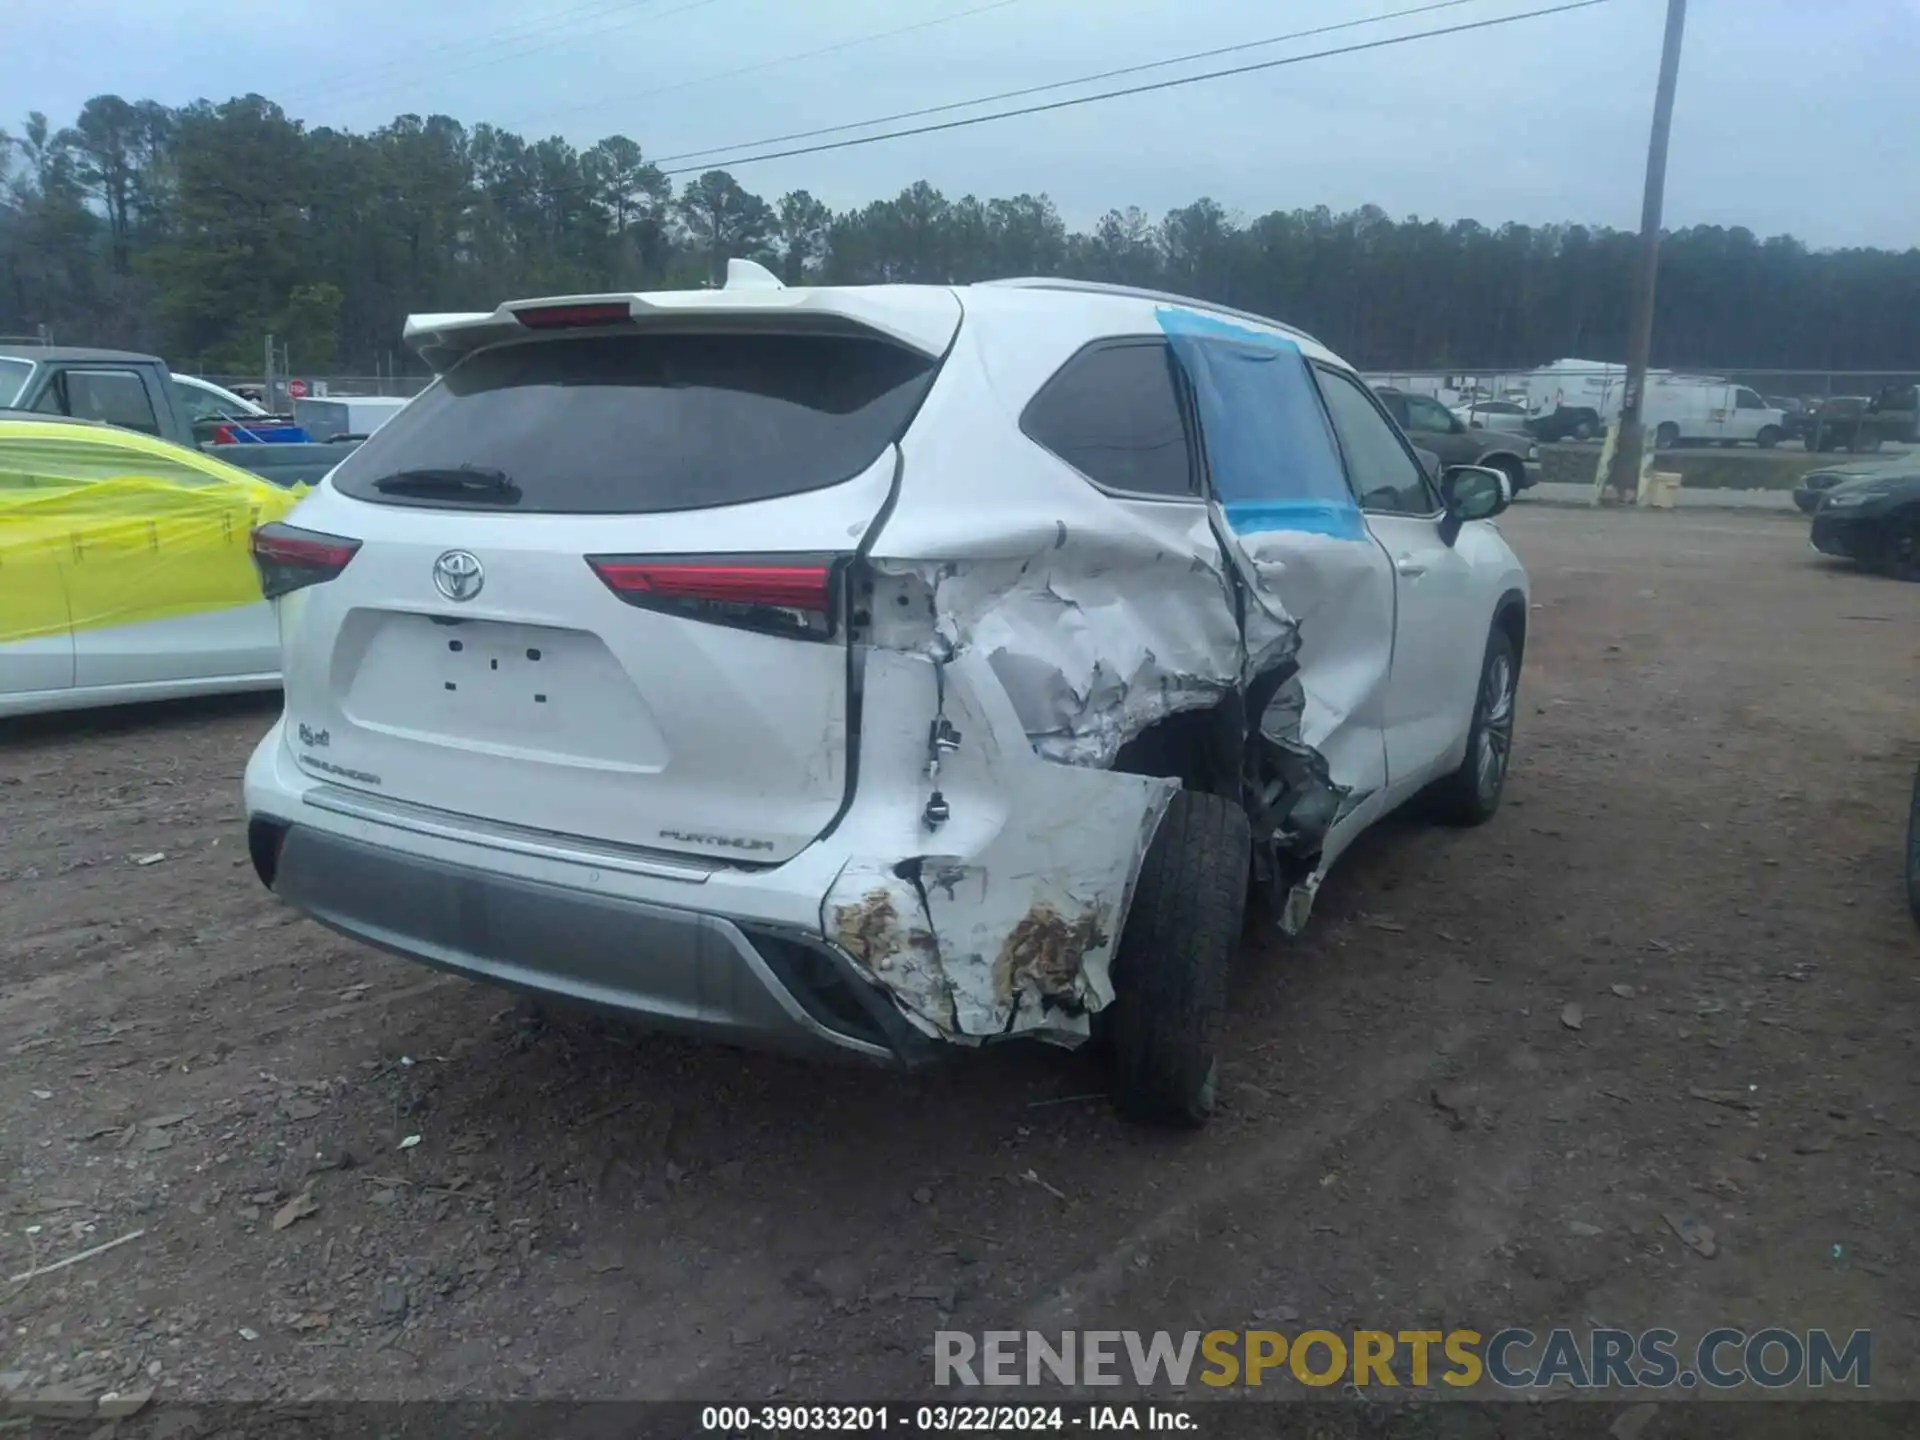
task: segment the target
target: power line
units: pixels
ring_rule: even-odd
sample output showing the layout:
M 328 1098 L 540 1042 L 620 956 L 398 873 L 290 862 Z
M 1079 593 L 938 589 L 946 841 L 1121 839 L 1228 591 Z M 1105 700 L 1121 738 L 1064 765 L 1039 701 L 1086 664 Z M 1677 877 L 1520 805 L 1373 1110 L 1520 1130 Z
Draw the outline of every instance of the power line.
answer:
M 1076 78 L 1016 89 L 978 98 L 915 109 L 869 120 L 816 128 L 722 147 L 711 147 L 659 157 L 655 163 L 666 164 L 714 154 L 789 142 L 980 106 L 1220 56 L 1431 12 L 1483 1 L 1479 0 L 1439 0 L 1392 13 L 1342 22 L 1085 75 Z
M 1005 8 L 1022 0 L 993 0 L 993 2 L 946 14 L 894 29 L 865 35 L 831 45 L 637 93 L 628 93 L 544 113 L 538 118 L 542 123 L 557 116 L 655 97 L 719 81 L 759 72 L 782 65 L 840 52 Z M 1449 3 L 1468 3 L 1468 0 L 1449 0 Z
M 1526 20 L 1598 6 L 1611 0 L 1573 0 L 1559 5 L 1407 35 L 1397 36 L 1116 90 L 873 135 L 727 159 L 700 165 L 663 169 L 662 174 L 669 177 L 716 169 L 729 170 L 743 165 L 858 147 L 885 141 L 959 129 L 995 121 L 1043 113 L 1284 67 L 1309 61 L 1374 50 L 1416 41 L 1493 28 Z
M 505 62 L 519 60 L 585 39 L 593 39 L 646 22 L 666 19 L 715 4 L 721 0 L 690 0 L 690 2 L 665 11 L 649 11 L 594 30 L 561 36 L 547 43 L 528 47 L 492 57 L 449 70 L 434 70 L 429 78 L 436 81 Z
M 405 70 L 415 69 L 438 56 L 472 54 L 490 48 L 500 41 L 526 39 L 543 30 L 583 15 L 589 20 L 644 5 L 655 4 L 657 0 L 591 0 L 587 4 L 523 19 L 481 36 L 410 52 L 405 58 L 392 60 L 357 72 L 349 78 L 348 91 L 356 91 L 368 80 L 379 81 Z M 283 104 L 326 94 L 330 84 L 298 86 L 283 94 Z

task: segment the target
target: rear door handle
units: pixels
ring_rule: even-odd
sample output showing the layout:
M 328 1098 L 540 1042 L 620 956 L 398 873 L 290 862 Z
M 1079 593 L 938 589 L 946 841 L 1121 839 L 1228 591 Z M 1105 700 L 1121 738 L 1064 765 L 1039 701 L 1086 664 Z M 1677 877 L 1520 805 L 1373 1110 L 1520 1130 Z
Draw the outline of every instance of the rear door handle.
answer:
M 1409 578 L 1416 578 L 1427 573 L 1428 566 L 1410 557 L 1403 557 L 1396 561 L 1396 570 L 1401 576 Z

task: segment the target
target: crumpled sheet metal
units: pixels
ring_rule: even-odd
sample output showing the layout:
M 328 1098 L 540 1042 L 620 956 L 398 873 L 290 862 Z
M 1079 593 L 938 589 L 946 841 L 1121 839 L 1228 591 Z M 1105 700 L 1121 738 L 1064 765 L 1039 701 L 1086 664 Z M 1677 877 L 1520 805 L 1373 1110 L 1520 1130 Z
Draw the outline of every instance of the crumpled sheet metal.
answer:
M 876 554 L 866 713 L 911 716 L 896 737 L 863 736 L 863 786 L 876 744 L 898 743 L 897 765 L 924 766 L 927 727 L 939 711 L 967 737 L 938 775 L 952 818 L 936 832 L 899 836 L 899 862 L 850 865 L 828 895 L 822 924 L 926 1033 L 965 1042 L 1021 1033 L 1077 1044 L 1090 1014 L 1111 1000 L 1110 959 L 1139 865 L 1178 783 L 1111 772 L 1126 742 L 1173 713 L 1210 708 L 1294 660 L 1301 667 L 1254 720 L 1270 749 L 1261 777 L 1289 817 L 1275 825 L 1282 844 L 1347 811 L 1383 780 L 1379 732 L 1363 725 L 1385 669 L 1343 662 L 1340 611 L 1361 599 L 1361 565 L 1378 560 L 1298 348 L 1285 338 L 1168 308 L 1159 320 L 1200 404 L 1219 504 L 1131 508 L 1089 487 L 1077 505 L 1070 490 L 1039 512 L 1029 494 L 983 491 L 977 510 L 890 522 Z M 1320 666 L 1297 602 L 1335 644 Z M 1359 618 L 1377 640 L 1392 633 L 1391 615 Z M 1274 464 L 1290 466 L 1286 485 L 1273 485 Z
M 1172 713 L 1215 705 L 1239 680 L 1241 648 L 1222 557 L 1197 509 L 1187 550 L 1176 551 L 1121 535 L 1071 531 L 1062 543 L 1024 560 L 918 566 L 879 561 L 883 581 L 912 592 L 911 610 L 932 615 L 932 636 L 921 626 L 911 645 L 947 655 L 972 652 L 984 655 L 1008 696 L 1034 750 L 1060 763 L 1105 768 L 1130 736 Z M 876 613 L 898 610 L 880 598 Z
M 306 491 L 283 489 L 208 456 L 137 434 L 49 422 L 0 422 L 0 643 L 172 618 L 262 602 L 259 580 L 250 558 L 250 532 L 259 524 L 282 519 Z
M 975 652 L 944 663 L 925 656 L 880 651 L 871 657 L 866 684 L 877 709 L 933 694 L 936 666 L 944 665 L 945 716 L 964 738 L 941 768 L 938 784 L 952 804 L 953 818 L 938 831 L 899 837 L 904 858 L 896 863 L 854 862 L 841 873 L 823 903 L 822 931 L 894 997 L 910 1022 L 929 1036 L 969 1045 L 1020 1033 L 1073 1046 L 1086 1038 L 1090 1015 L 1112 1001 L 1111 961 L 1140 861 L 1179 783 L 1049 762 L 1029 748 L 1020 721 L 984 658 Z M 897 735 L 873 736 L 862 760 L 895 775 L 916 772 L 918 757 L 910 724 Z

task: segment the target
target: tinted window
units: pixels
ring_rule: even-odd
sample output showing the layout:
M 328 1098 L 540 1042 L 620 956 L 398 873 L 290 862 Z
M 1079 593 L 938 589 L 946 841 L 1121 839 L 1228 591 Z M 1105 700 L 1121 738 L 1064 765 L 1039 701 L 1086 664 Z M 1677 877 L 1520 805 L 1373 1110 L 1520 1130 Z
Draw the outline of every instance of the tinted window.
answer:
M 1766 408 L 1760 396 L 1752 390 L 1741 388 L 1736 390 L 1736 408 L 1745 409 L 1751 408 L 1755 409 Z
M 59 374 L 35 409 L 157 435 L 160 429 L 152 405 L 140 376 L 131 370 L 67 370 Z
M 862 473 L 905 430 L 936 374 L 936 362 L 886 342 L 853 336 L 759 334 L 592 336 L 509 345 L 470 356 L 373 434 L 334 474 L 335 488 L 363 500 L 413 506 L 504 506 L 520 512 L 633 513 L 677 511 L 756 501 L 828 487 Z M 503 472 L 520 488 L 517 502 L 482 493 L 476 500 L 432 492 L 382 493 L 372 482 L 403 471 L 456 469 L 464 465 Z
M 1345 458 L 1348 474 L 1365 510 L 1380 513 L 1429 516 L 1441 507 L 1421 468 L 1364 388 L 1356 381 L 1340 373 L 1322 369 L 1319 383 Z
M 1096 482 L 1111 489 L 1149 495 L 1184 496 L 1196 495 L 1189 439 L 1167 346 L 1158 340 L 1100 345 L 1080 352 L 1052 377 L 1026 408 L 1021 427 L 1030 438 Z

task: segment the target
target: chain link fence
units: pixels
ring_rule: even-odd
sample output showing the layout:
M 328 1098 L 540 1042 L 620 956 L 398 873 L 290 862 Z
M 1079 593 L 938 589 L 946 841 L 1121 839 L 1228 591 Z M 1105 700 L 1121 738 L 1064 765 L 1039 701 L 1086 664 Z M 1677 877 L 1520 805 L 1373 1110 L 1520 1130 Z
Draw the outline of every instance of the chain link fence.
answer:
M 432 383 L 432 376 L 392 375 L 357 376 L 353 375 L 311 374 L 296 372 L 290 379 L 303 383 L 308 395 L 317 398 L 414 397 Z M 205 374 L 198 377 L 230 390 L 261 389 L 265 383 L 259 374 L 245 375 Z

